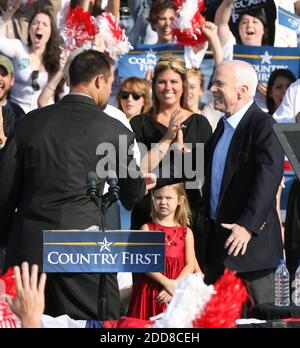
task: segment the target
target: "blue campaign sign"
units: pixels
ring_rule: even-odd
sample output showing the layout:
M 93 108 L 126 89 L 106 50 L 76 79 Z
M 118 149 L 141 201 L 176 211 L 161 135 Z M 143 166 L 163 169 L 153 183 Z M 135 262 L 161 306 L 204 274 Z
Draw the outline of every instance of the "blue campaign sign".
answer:
M 101 273 L 112 272 L 133 272 L 137 273 L 156 272 L 164 272 L 165 264 L 165 236 L 164 232 L 156 231 L 108 231 L 104 232 L 98 231 L 43 231 L 43 271 L 48 273 L 57 272 Z
M 299 64 L 300 52 L 299 48 L 286 48 L 267 46 L 256 46 L 234 45 L 234 51 L 233 58 L 246 61 L 252 64 L 257 74 L 259 83 L 267 83 L 269 79 L 270 74 L 276 69 L 288 69 L 292 71 L 297 78 L 299 75 Z
M 157 61 L 162 54 L 166 54 L 183 55 L 184 53 L 183 48 L 181 48 L 175 44 L 160 44 L 158 45 L 138 45 L 132 50 L 128 52 L 128 54 L 124 55 L 119 59 L 118 64 L 118 71 L 119 77 L 124 78 L 133 76 L 143 78 L 145 77 L 146 73 L 149 69 L 153 69 Z
M 278 23 L 284 26 L 289 28 L 294 31 L 298 34 L 300 33 L 300 17 L 295 14 L 288 11 L 280 7 L 278 7 Z

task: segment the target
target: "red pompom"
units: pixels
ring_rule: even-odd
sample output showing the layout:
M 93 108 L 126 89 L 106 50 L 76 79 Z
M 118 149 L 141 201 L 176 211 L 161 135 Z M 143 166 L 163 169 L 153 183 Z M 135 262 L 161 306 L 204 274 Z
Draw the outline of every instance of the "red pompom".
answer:
M 202 315 L 194 320 L 193 325 L 196 328 L 234 328 L 236 325 L 236 320 L 240 318 L 243 304 L 244 304 L 247 298 L 247 290 L 241 279 L 237 277 L 233 271 L 226 269 L 222 277 L 218 280 L 214 286 L 216 292 L 208 302 Z
M 74 9 L 69 8 L 66 18 L 65 26 L 63 30 L 64 46 L 65 50 L 71 51 L 88 43 L 90 44 L 94 39 L 98 31 L 97 27 L 95 25 L 93 18 L 88 11 L 84 11 L 81 7 L 77 7 Z
M 19 320 L 11 310 L 8 303 L 1 298 L 0 299 L 0 328 L 11 328 L 20 327 L 20 322 Z M 5 275 L 1 276 L 0 277 L 0 296 L 2 292 L 2 294 L 6 294 L 14 298 L 15 298 L 16 294 L 16 290 L 14 278 L 14 273 L 12 268 L 9 268 Z
M 177 11 L 177 15 L 173 23 L 173 33 L 176 38 L 177 42 L 183 45 L 188 46 L 192 46 L 204 44 L 208 39 L 202 31 L 202 27 L 204 26 L 205 22 L 205 18 L 202 14 L 206 9 L 204 0 L 176 0 Z

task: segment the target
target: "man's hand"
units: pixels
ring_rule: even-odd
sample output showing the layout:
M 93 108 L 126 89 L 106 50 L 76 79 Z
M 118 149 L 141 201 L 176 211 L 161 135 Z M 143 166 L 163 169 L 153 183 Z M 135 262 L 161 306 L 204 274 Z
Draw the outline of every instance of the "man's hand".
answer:
M 145 179 L 146 188 L 145 195 L 148 194 L 149 190 L 153 189 L 156 186 L 157 182 L 157 178 L 155 174 L 153 173 L 143 173 L 144 181 Z
M 44 293 L 46 278 L 46 274 L 42 273 L 38 282 L 38 265 L 33 265 L 31 269 L 31 274 L 29 274 L 29 267 L 27 262 L 23 262 L 21 266 L 21 272 L 19 266 L 14 266 L 14 272 L 16 287 L 16 300 L 5 294 L 5 299 L 9 304 L 12 310 L 21 320 L 23 328 L 36 328 L 41 327 L 41 317 L 43 313 L 45 304 Z
M 237 256 L 241 251 L 241 255 L 244 255 L 246 251 L 248 243 L 251 238 L 251 232 L 242 226 L 241 226 L 237 224 L 233 224 L 221 223 L 221 226 L 232 231 L 230 235 L 226 241 L 224 247 L 225 249 L 229 248 L 228 251 L 228 255 L 231 255 L 233 252 L 233 256 Z

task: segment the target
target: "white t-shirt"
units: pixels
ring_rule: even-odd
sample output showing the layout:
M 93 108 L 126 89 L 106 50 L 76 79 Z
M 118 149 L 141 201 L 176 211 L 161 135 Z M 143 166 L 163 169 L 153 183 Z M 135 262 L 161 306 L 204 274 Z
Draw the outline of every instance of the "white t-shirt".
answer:
M 300 79 L 298 79 L 298 80 L 291 84 L 287 90 L 283 100 L 282 102 L 276 111 L 273 115 L 274 119 L 279 123 L 295 123 L 295 119 L 296 115 L 300 112 Z

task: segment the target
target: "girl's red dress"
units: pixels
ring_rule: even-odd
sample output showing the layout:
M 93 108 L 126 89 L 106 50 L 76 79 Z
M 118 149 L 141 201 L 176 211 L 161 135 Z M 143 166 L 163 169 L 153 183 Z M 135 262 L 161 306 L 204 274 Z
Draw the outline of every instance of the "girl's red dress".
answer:
M 127 316 L 145 320 L 149 320 L 149 318 L 163 312 L 166 308 L 166 304 L 159 303 L 156 301 L 156 297 L 163 288 L 161 285 L 150 278 L 145 274 L 136 274 L 130 304 Z M 165 237 L 166 241 L 165 248 L 165 271 L 163 274 L 170 279 L 176 279 L 184 267 L 185 265 L 185 239 L 187 231 L 187 227 L 181 227 L 177 226 L 171 227 L 164 226 L 157 223 L 147 223 L 149 230 L 154 231 L 161 231 L 165 232 Z

